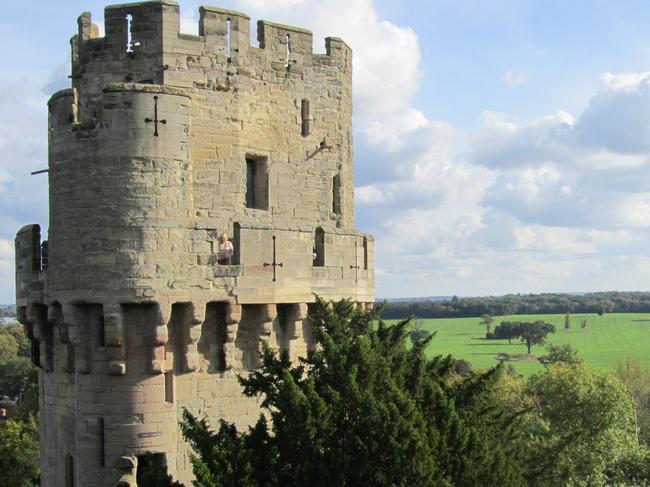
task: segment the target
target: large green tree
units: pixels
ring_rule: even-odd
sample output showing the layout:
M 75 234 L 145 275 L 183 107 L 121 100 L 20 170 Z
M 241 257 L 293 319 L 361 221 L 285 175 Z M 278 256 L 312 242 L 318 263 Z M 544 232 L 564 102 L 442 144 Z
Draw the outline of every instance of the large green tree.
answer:
M 529 453 L 528 472 L 528 485 L 549 487 L 560 485 L 583 486 L 627 485 L 648 485 L 647 468 L 648 452 L 636 439 L 632 401 L 625 386 L 614 377 L 599 373 L 581 364 L 553 363 L 529 380 L 527 391 L 533 406 L 528 425 L 529 442 L 525 445 Z
M 640 362 L 634 361 L 628 359 L 625 363 L 619 363 L 614 374 L 627 386 L 634 404 L 634 414 L 636 427 L 638 432 L 639 440 L 650 447 L 650 370 L 642 366 Z
M 519 336 L 522 342 L 526 344 L 529 356 L 531 353 L 531 347 L 534 345 L 541 345 L 545 343 L 546 338 L 549 333 L 554 333 L 555 329 L 554 325 L 537 320 L 539 321 L 532 322 L 520 323 L 519 330 Z
M 501 368 L 463 378 L 453 372 L 455 361 L 449 357 L 428 359 L 423 351 L 430 340 L 419 340 L 408 347 L 409 323 L 405 321 L 388 327 L 372 312 L 357 311 L 350 301 L 327 304 L 319 300 L 311 317 L 319 348 L 301 364 L 291 364 L 286 353 L 278 355 L 264 348 L 261 368 L 241 380 L 246 396 L 259 396 L 265 413 L 249 431 L 238 432 L 233 425 L 223 422 L 213 432 L 205 419 L 197 418 L 186 412 L 182 428 L 195 453 L 192 458 L 197 487 L 234 486 L 456 486 L 523 486 L 522 462 L 518 462 L 516 417 L 490 399 L 490 392 Z
M 16 487 L 34 487 L 40 484 L 39 479 L 39 450 L 37 426 L 33 420 L 21 421 L 8 419 L 0 421 L 0 485 Z

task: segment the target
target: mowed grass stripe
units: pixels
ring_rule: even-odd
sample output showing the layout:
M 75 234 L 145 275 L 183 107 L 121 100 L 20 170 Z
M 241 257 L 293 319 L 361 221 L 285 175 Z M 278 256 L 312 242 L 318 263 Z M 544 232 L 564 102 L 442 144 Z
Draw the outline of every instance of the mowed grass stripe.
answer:
M 600 316 L 593 314 L 571 314 L 571 327 L 568 331 L 564 329 L 565 314 L 545 315 L 523 315 L 495 317 L 492 329 L 503 321 L 530 321 L 543 320 L 556 326 L 556 333 L 549 336 L 548 343 L 571 345 L 590 367 L 605 371 L 614 370 L 618 362 L 624 362 L 628 359 L 637 360 L 650 369 L 650 314 L 622 313 L 611 313 Z M 429 355 L 448 354 L 467 360 L 475 368 L 490 367 L 498 363 L 495 356 L 499 353 L 507 353 L 511 355 L 526 353 L 526 345 L 517 339 L 508 344 L 508 340 L 485 340 L 485 326 L 479 326 L 480 318 L 456 318 L 452 319 L 433 319 L 423 320 L 423 326 L 427 331 L 438 331 L 427 351 Z M 509 361 L 522 374 L 529 376 L 541 367 L 538 361 Z M 546 353 L 545 347 L 535 346 L 532 350 L 532 355 L 539 356 Z M 589 320 L 586 329 L 582 331 L 579 324 L 582 318 Z

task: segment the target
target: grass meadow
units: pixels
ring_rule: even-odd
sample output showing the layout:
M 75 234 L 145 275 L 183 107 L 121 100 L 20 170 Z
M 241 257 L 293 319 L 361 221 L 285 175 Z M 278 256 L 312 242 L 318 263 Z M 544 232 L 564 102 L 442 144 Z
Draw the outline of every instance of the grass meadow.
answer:
M 614 370 L 618 362 L 624 362 L 628 359 L 638 360 L 646 367 L 650 368 L 650 314 L 622 313 L 613 313 L 600 316 L 596 314 L 571 314 L 571 327 L 568 331 L 564 329 L 565 314 L 500 316 L 494 318 L 492 329 L 503 321 L 530 321 L 543 320 L 556 326 L 556 332 L 548 337 L 547 344 L 569 344 L 589 366 L 602 371 Z M 496 357 L 499 353 L 507 353 L 511 355 L 526 354 L 526 346 L 518 339 L 513 339 L 510 345 L 507 340 L 485 340 L 485 326 L 479 324 L 481 318 L 453 318 L 449 319 L 423 319 L 423 329 L 437 332 L 427 351 L 429 355 L 449 354 L 467 361 L 475 368 L 484 368 L 498 364 Z M 527 359 L 509 361 L 516 369 L 518 373 L 529 376 L 542 367 L 538 361 L 531 358 Z M 532 346 L 532 355 L 539 356 L 546 354 L 545 346 Z M 581 331 L 580 322 L 584 318 L 588 319 L 587 327 Z

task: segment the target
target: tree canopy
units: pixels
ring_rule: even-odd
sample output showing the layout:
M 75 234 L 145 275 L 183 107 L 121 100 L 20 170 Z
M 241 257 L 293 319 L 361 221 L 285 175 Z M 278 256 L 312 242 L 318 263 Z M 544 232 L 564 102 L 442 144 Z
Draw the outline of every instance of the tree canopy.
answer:
M 350 301 L 328 304 L 318 300 L 311 318 L 320 347 L 309 358 L 298 364 L 291 364 L 286 353 L 276 354 L 264 347 L 261 368 L 241 380 L 246 396 L 259 396 L 265 413 L 249 431 L 238 432 L 233 425 L 222 421 L 215 432 L 204 418 L 197 418 L 186 412 L 182 430 L 196 453 L 192 458 L 196 487 L 231 486 L 357 486 L 518 486 L 523 484 L 522 465 L 511 460 L 518 457 L 516 442 L 511 441 L 516 435 L 516 418 L 494 401 L 486 403 L 493 382 L 498 379 L 500 368 L 462 378 L 454 373 L 454 359 L 440 356 L 429 359 L 423 354 L 429 339 L 418 341 L 408 347 L 409 324 L 406 320 L 390 327 L 380 321 L 375 326 L 376 313 L 358 311 Z

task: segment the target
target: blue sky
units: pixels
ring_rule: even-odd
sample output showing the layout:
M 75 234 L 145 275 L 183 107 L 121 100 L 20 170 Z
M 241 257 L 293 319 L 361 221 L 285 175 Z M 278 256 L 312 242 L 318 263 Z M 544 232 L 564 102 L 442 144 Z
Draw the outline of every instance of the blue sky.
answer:
M 225 0 L 211 4 L 246 11 L 253 19 L 266 18 L 313 29 L 316 49 L 322 52 L 325 35 L 339 35 L 353 47 L 355 67 L 355 142 L 357 227 L 375 235 L 378 296 L 473 295 L 553 291 L 650 290 L 650 167 L 650 44 L 649 3 L 640 1 L 374 0 Z M 101 26 L 103 1 L 30 2 L 5 4 L 0 22 L 0 41 L 4 47 L 0 84 L 0 302 L 13 302 L 13 235 L 25 223 L 47 223 L 46 176 L 29 176 L 29 171 L 47 167 L 46 101 L 53 90 L 68 86 L 69 39 L 76 29 L 76 17 L 86 9 Z M 195 32 L 199 1 L 181 1 L 183 31 Z

